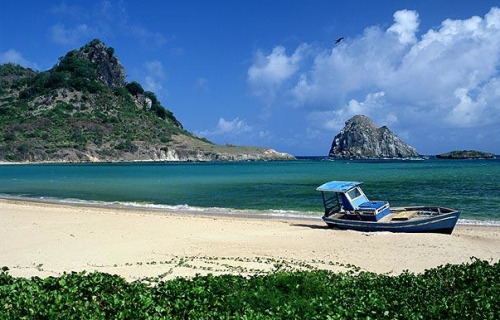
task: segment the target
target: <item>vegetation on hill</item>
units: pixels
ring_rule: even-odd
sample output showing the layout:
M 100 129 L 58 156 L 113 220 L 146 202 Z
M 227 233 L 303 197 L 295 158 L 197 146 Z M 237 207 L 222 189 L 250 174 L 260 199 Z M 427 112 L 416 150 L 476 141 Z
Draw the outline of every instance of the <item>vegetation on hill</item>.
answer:
M 456 150 L 451 152 L 437 155 L 436 157 L 442 159 L 492 159 L 496 158 L 494 154 L 473 150 Z
M 57 277 L 24 279 L 11 277 L 7 271 L 0 272 L 0 319 L 238 319 L 498 319 L 500 315 L 500 263 L 490 264 L 486 261 L 474 260 L 468 264 L 443 266 L 428 270 L 422 274 L 403 273 L 398 276 L 389 276 L 363 272 L 356 274 L 341 274 L 323 271 L 280 272 L 247 278 L 237 275 L 209 276 L 196 276 L 191 279 L 179 278 L 165 282 L 161 281 L 151 286 L 149 282 L 139 281 L 129 283 L 119 276 L 100 273 L 72 273 Z
M 8 64 L 0 66 L 0 77 L 10 75 L 10 81 L 1 82 L 2 96 L 0 102 L 0 126 L 5 129 L 0 132 L 0 158 L 16 161 L 29 160 L 51 160 L 51 155 L 62 149 L 73 149 L 80 152 L 90 148 L 97 154 L 117 156 L 123 151 L 133 151 L 136 147 L 134 141 L 141 141 L 151 143 L 164 143 L 170 140 L 171 134 L 182 133 L 187 134 L 172 113 L 164 108 L 152 92 L 142 92 L 151 102 L 151 107 L 147 110 L 137 102 L 137 95 L 133 95 L 124 87 L 109 88 L 99 78 L 96 66 L 93 62 L 77 56 L 78 51 L 74 50 L 65 55 L 53 69 L 43 72 L 35 73 L 16 65 Z M 79 50 L 86 50 L 89 45 Z
M 21 66 L 10 63 L 0 65 L 0 87 L 2 88 L 6 87 L 14 81 L 24 78 L 32 77 L 37 73 L 29 68 L 25 68 Z
M 125 71 L 114 54 L 114 49 L 106 46 L 97 39 L 77 50 L 67 52 L 51 70 L 38 72 L 12 64 L 0 65 L 0 125 L 3 129 L 0 133 L 0 160 L 15 161 L 95 161 L 130 160 L 152 160 L 164 158 L 169 152 L 182 153 L 195 157 L 206 152 L 205 148 L 212 148 L 213 144 L 209 140 L 199 138 L 183 129 L 181 124 L 170 111 L 163 107 L 153 92 L 145 91 L 138 82 L 125 83 Z M 199 149 L 189 149 L 189 144 L 197 144 Z M 221 147 L 214 153 L 225 152 L 225 148 Z

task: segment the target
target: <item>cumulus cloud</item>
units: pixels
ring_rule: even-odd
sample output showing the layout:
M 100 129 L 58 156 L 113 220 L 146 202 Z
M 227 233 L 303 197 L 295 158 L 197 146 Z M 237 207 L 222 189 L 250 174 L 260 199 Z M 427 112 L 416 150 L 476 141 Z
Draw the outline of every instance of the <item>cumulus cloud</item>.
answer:
M 476 128 L 487 126 L 500 126 L 499 104 L 500 100 L 500 9 L 492 8 L 484 17 L 475 16 L 461 20 L 446 19 L 438 27 L 424 31 L 419 35 L 419 16 L 416 11 L 408 10 L 395 11 L 393 24 L 385 29 L 378 26 L 369 26 L 360 35 L 344 39 L 343 43 L 332 48 L 299 47 L 295 58 L 286 55 L 284 47 L 278 46 L 268 55 L 260 54 L 248 70 L 249 82 L 258 83 L 260 92 L 280 93 L 287 102 L 308 111 L 310 124 L 329 130 L 338 129 L 348 118 L 358 112 L 373 116 L 384 124 L 396 124 L 415 133 L 425 127 L 443 127 L 443 129 Z M 308 55 L 313 59 L 300 59 Z M 275 89 L 281 85 L 281 92 Z
M 274 48 L 270 54 L 266 56 L 261 52 L 257 52 L 255 60 L 255 64 L 251 66 L 248 72 L 248 78 L 250 82 L 263 82 L 273 84 L 279 84 L 288 78 L 296 72 L 298 68 L 297 64 L 300 60 L 300 52 L 299 48 L 292 56 L 287 56 L 284 47 L 280 46 Z
M 214 130 L 208 130 L 200 132 L 198 134 L 205 137 L 211 137 L 226 136 L 230 138 L 238 135 L 246 133 L 251 131 L 252 129 L 245 121 L 237 117 L 232 120 L 227 120 L 223 118 L 219 118 L 218 124 Z
M 386 106 L 385 96 L 385 92 L 381 91 L 379 92 L 371 93 L 366 96 L 362 102 L 352 98 L 348 103 L 337 109 L 325 111 L 314 111 L 309 114 L 308 119 L 312 126 L 318 128 L 322 128 L 329 131 L 338 131 L 343 127 L 346 120 L 356 115 L 362 114 L 370 117 L 377 123 L 383 123 L 387 125 L 397 124 L 399 118 L 393 113 L 383 113 Z
M 261 51 L 258 51 L 255 56 L 253 65 L 248 69 L 248 81 L 251 86 L 253 94 L 266 100 L 270 103 L 273 101 L 277 91 L 284 82 L 297 72 L 299 65 L 308 46 L 304 44 L 296 49 L 292 55 L 288 56 L 284 47 L 280 46 L 275 47 L 270 54 L 266 55 Z
M 355 95 L 357 99 L 367 94 L 369 90 L 375 91 L 386 90 L 382 87 L 377 87 L 376 84 L 388 81 L 391 71 L 397 69 L 403 54 L 404 47 L 393 33 L 388 34 L 377 27 L 370 27 L 365 29 L 362 35 L 355 39 L 345 41 L 342 45 L 326 50 L 318 50 L 311 65 L 307 65 L 298 72 L 300 75 L 294 85 L 290 88 L 289 92 L 293 98 L 292 103 L 297 106 L 305 106 L 311 108 L 331 108 L 332 104 L 339 105 L 350 99 Z
M 24 58 L 21 53 L 14 49 L 10 49 L 4 52 L 0 52 L 0 64 L 8 63 L 12 63 L 21 65 L 25 67 L 33 68 L 34 69 L 38 69 L 38 68 L 37 64 L 29 61 Z
M 391 32 L 396 34 L 400 43 L 404 44 L 408 44 L 416 42 L 416 37 L 415 33 L 417 32 L 419 24 L 418 15 L 417 11 L 409 10 L 401 10 L 394 13 L 394 19 L 395 23 L 389 28 L 388 28 L 387 32 Z

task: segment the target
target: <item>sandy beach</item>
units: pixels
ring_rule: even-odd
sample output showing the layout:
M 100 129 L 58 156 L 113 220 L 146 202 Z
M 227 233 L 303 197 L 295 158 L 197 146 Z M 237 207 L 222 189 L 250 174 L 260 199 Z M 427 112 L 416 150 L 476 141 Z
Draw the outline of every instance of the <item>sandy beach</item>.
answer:
M 2 241 L 0 248 L 0 266 L 7 266 L 12 276 L 58 276 L 64 272 L 79 271 L 98 271 L 121 275 L 129 280 L 157 277 L 163 279 L 209 273 L 218 274 L 227 273 L 248 275 L 268 272 L 278 269 L 325 269 L 337 271 L 348 271 L 353 264 L 363 270 L 386 274 L 397 274 L 405 270 L 421 272 L 426 269 L 449 263 L 457 264 L 470 261 L 471 256 L 496 263 L 500 258 L 500 228 L 458 225 L 452 235 L 422 234 L 366 233 L 328 229 L 321 220 L 298 220 L 219 216 L 203 216 L 186 213 L 145 211 L 137 210 L 52 204 L 0 199 L 0 229 Z

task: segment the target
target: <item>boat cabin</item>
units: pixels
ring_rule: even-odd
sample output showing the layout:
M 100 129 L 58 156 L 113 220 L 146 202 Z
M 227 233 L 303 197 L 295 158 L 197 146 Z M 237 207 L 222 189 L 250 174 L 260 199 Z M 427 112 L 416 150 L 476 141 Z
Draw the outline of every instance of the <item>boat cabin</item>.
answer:
M 325 209 L 325 216 L 331 216 L 337 214 L 341 218 L 345 219 L 369 221 L 378 221 L 390 213 L 389 203 L 386 201 L 369 201 L 369 200 L 360 187 L 363 182 L 347 181 L 329 181 L 316 189 L 321 192 Z

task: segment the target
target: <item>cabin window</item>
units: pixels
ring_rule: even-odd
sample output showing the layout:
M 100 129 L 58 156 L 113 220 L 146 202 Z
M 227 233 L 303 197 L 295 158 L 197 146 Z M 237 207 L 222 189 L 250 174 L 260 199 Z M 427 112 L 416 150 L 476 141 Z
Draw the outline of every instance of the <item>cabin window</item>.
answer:
M 359 189 L 358 188 L 354 188 L 347 192 L 347 193 L 350 199 L 353 200 L 356 198 L 357 198 L 362 195 Z

